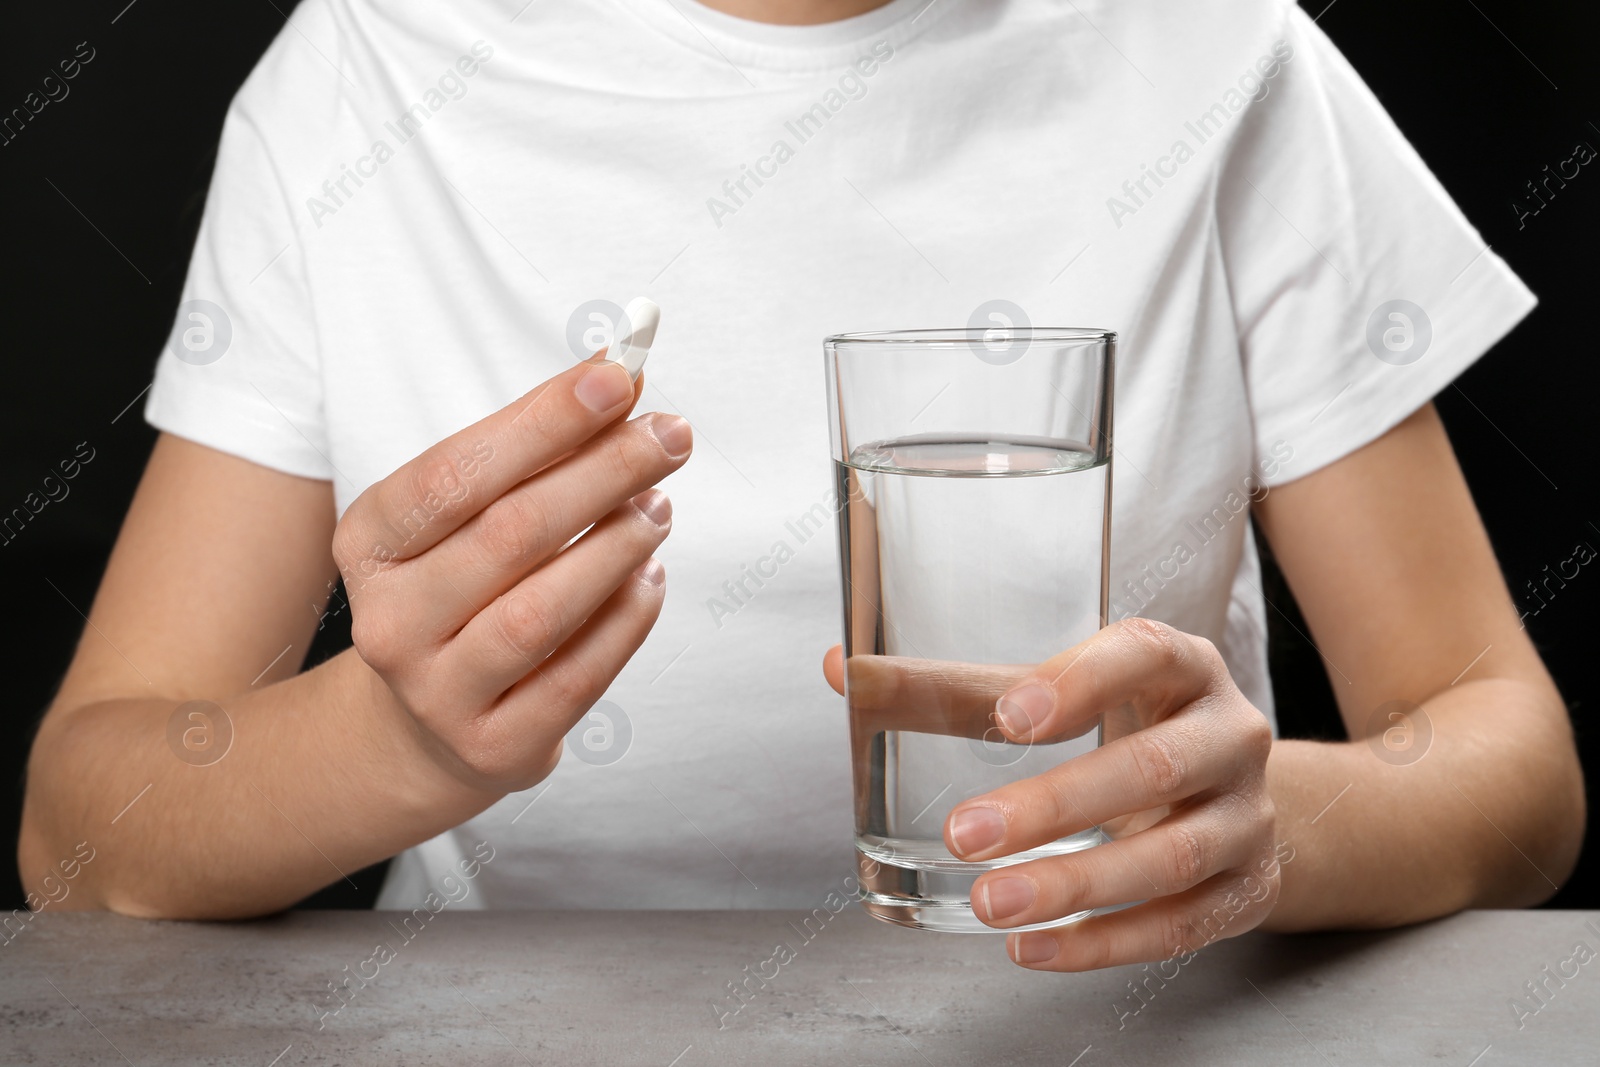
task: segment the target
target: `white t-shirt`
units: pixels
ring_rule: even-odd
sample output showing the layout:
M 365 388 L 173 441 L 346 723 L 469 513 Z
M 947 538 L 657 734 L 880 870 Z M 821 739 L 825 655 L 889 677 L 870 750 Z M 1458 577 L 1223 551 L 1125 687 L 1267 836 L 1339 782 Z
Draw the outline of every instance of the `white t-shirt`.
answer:
M 469 907 L 813 907 L 853 868 L 848 738 L 842 702 L 823 681 L 820 658 L 841 637 L 835 538 L 790 526 L 831 492 L 820 339 L 831 332 L 1014 321 L 1118 330 L 1112 616 L 1155 616 L 1217 643 L 1243 692 L 1270 716 L 1263 605 L 1247 499 L 1316 470 L 1377 437 L 1444 387 L 1533 307 L 1532 296 L 1470 226 L 1352 69 L 1300 9 L 1287 1 L 897 0 L 859 18 L 811 28 L 753 24 L 680 0 L 530 4 L 305 0 L 232 103 L 184 297 L 213 304 L 211 348 L 183 308 L 146 409 L 156 427 L 288 473 L 332 480 L 339 507 L 437 440 L 502 406 L 604 342 L 607 307 L 647 293 L 665 308 L 641 408 L 681 412 L 696 428 L 697 454 L 664 483 L 674 502 L 666 605 L 654 632 L 607 693 L 619 759 L 606 765 L 566 757 L 551 778 L 396 860 L 380 903 L 409 907 L 480 838 L 496 847 Z M 782 541 L 793 556 L 742 603 L 724 588 Z

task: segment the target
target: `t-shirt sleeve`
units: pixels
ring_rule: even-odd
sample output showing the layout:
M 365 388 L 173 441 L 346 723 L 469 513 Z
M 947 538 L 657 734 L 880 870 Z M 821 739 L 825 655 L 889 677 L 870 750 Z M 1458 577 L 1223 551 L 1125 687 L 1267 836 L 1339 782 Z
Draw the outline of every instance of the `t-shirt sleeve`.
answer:
M 305 257 L 277 156 L 237 97 L 226 116 L 211 186 L 172 332 L 161 354 L 145 410 L 146 419 L 158 429 L 280 471 L 321 480 L 332 476 L 325 431 L 319 354 Z M 248 81 L 241 99 L 254 88 Z
M 1532 309 L 1536 298 L 1476 232 L 1349 63 L 1307 15 L 1290 0 L 1279 0 L 1278 71 L 1264 64 L 1266 95 L 1250 101 L 1219 174 L 1217 218 L 1240 343 L 1258 457 L 1290 445 L 1294 461 L 1283 465 L 1268 484 L 1299 478 L 1376 439 L 1443 389 Z

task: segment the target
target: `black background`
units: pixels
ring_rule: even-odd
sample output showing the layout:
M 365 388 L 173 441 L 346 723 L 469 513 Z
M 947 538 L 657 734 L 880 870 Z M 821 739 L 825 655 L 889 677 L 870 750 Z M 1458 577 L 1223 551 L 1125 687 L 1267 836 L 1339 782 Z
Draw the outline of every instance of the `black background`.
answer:
M 0 344 L 5 352 L 0 458 L 0 515 L 10 511 L 85 440 L 96 451 L 63 500 L 47 505 L 0 553 L 7 626 L 3 733 L 0 746 L 0 842 L 13 857 L 23 769 L 34 729 L 70 658 L 109 551 L 154 438 L 137 403 L 171 323 L 200 216 L 225 106 L 294 3 L 201 4 L 187 0 L 114 1 L 11 9 L 0 42 L 0 114 L 7 114 L 84 40 L 96 50 L 61 101 L 48 105 L 0 154 Z M 1353 63 L 1485 237 L 1542 299 L 1536 313 L 1437 399 L 1514 595 L 1526 610 L 1541 606 L 1525 590 L 1585 542 L 1600 548 L 1600 513 L 1590 473 L 1595 465 L 1593 259 L 1600 231 L 1600 163 L 1591 163 L 1520 229 L 1511 207 L 1527 182 L 1569 156 L 1580 139 L 1600 149 L 1600 104 L 1593 18 L 1586 5 L 1530 5 L 1504 0 L 1416 0 L 1406 4 L 1314 0 L 1306 6 Z M 1587 769 L 1600 768 L 1600 739 L 1586 721 L 1597 695 L 1593 644 L 1600 566 L 1590 565 L 1526 622 L 1571 709 Z M 1342 736 L 1320 661 L 1294 628 L 1273 612 L 1274 684 L 1283 732 L 1289 736 Z M 1594 830 L 1582 866 L 1552 906 L 1600 908 Z M 342 884 L 312 899 L 318 906 L 371 904 L 382 871 L 354 875 L 359 893 Z M 0 861 L 0 907 L 21 906 L 22 891 L 11 859 Z M 1303 630 L 1287 590 L 1269 574 L 1268 595 Z M 349 640 L 331 627 L 313 662 Z

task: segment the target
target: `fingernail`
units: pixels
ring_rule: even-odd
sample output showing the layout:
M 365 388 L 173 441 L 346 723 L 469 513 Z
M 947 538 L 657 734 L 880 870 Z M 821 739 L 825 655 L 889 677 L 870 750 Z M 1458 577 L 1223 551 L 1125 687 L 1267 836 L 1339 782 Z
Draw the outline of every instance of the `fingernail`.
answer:
M 1013 939 L 1013 959 L 1020 964 L 1038 964 L 1050 961 L 1058 954 L 1058 944 L 1052 936 L 1043 932 L 1015 935 Z
M 993 808 L 980 806 L 962 809 L 951 815 L 949 831 L 951 840 L 960 855 L 970 855 L 992 847 L 1002 839 L 1006 826 L 1003 816 Z
M 996 716 L 1003 729 L 1012 736 L 1029 737 L 1041 727 L 1054 708 L 1055 700 L 1052 690 L 1037 684 L 1028 684 L 1003 695 L 996 703 Z
M 687 420 L 679 416 L 657 413 L 652 416 L 649 425 L 651 431 L 657 438 L 670 458 L 677 459 L 687 454 L 691 450 L 693 437 L 691 428 Z
M 626 371 L 620 364 L 602 361 L 592 365 L 573 387 L 576 398 L 587 408 L 596 413 L 605 413 L 633 396 L 633 384 Z
M 1007 919 L 1022 912 L 1036 900 L 1036 891 L 1032 882 L 1026 878 L 1008 876 L 985 882 L 981 888 L 981 896 L 987 919 L 992 921 Z
M 643 564 L 636 572 L 639 576 L 652 585 L 659 587 L 663 585 L 665 579 L 664 568 L 658 560 L 652 557 Z
M 670 522 L 672 511 L 670 499 L 665 492 L 658 489 L 651 489 L 633 498 L 634 505 L 653 523 L 659 527 L 666 527 Z

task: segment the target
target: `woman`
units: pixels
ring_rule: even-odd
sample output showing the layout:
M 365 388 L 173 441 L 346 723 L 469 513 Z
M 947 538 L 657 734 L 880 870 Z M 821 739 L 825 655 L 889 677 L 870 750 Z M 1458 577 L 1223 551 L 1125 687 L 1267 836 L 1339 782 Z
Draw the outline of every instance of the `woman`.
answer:
M 224 918 L 269 913 L 361 866 L 397 854 L 379 904 L 414 907 L 452 870 L 474 871 L 469 907 L 812 907 L 841 883 L 850 831 L 847 735 L 814 661 L 838 634 L 834 560 L 811 516 L 827 512 L 828 458 L 816 343 L 825 332 L 958 322 L 1099 325 L 1121 332 L 1113 584 L 1117 624 L 1046 664 L 999 702 L 996 721 L 1015 741 L 1049 734 L 1133 700 L 1156 724 L 1046 775 L 958 806 L 944 834 L 960 857 L 999 857 L 1115 817 L 1173 804 L 1163 822 L 1108 846 L 991 872 L 973 893 L 978 918 L 1002 930 L 1093 907 L 1146 901 L 1060 930 L 1010 935 L 1011 958 L 1037 970 L 1074 970 L 1169 957 L 1245 931 L 1400 925 L 1472 906 L 1524 906 L 1546 898 L 1574 866 L 1586 810 L 1564 705 L 1518 621 L 1430 398 L 1529 311 L 1533 297 L 1474 233 L 1365 87 L 1307 16 L 1285 0 L 1060 5 L 1020 0 L 612 0 L 592 5 L 385 5 L 363 0 L 306 0 L 232 105 L 174 339 L 162 357 L 146 416 L 163 431 L 96 600 L 85 637 L 33 751 L 19 860 L 30 882 L 87 839 L 97 852 L 72 900 L 133 915 Z M 1351 742 L 1273 740 L 1262 599 L 1246 504 L 1270 540 L 1326 659 Z M 620 298 L 647 290 L 667 311 L 645 381 L 591 359 Z M 357 647 L 312 670 L 296 669 L 342 574 Z M 191 757 L 184 735 L 223 730 L 223 756 Z

